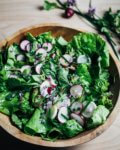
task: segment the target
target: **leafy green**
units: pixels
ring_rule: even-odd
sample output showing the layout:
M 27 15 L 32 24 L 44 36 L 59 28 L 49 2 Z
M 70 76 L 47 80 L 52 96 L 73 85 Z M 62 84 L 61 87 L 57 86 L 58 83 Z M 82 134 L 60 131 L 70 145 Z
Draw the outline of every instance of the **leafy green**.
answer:
M 80 78 L 82 84 L 87 86 L 90 85 L 90 84 L 92 81 L 88 68 L 89 67 L 85 64 L 80 64 L 77 66 L 76 73 Z
M 106 107 L 105 109 L 105 106 L 101 105 L 99 105 L 94 111 L 92 116 L 87 123 L 87 127 L 90 128 L 92 128 L 104 123 L 106 120 L 106 119 L 110 112 L 109 111 Z
M 62 127 L 64 134 L 68 137 L 72 137 L 83 131 L 83 128 L 74 120 L 68 120 L 68 121 L 64 123 Z
M 58 43 L 62 46 L 66 46 L 68 42 L 62 37 L 60 36 L 57 40 Z
M 68 77 L 69 71 L 67 69 L 60 67 L 58 71 L 58 77 L 59 85 L 64 88 L 66 88 L 69 84 Z
M 104 94 L 100 99 L 98 102 L 99 105 L 104 105 L 107 109 L 111 110 L 113 107 L 113 103 L 111 99 L 106 95 L 108 94 Z
M 87 129 L 86 127 L 91 128 L 101 124 L 105 121 L 108 115 L 109 111 L 111 111 L 113 107 L 113 103 L 109 96 L 113 95 L 109 93 L 109 73 L 108 69 L 109 65 L 109 56 L 108 49 L 106 45 L 105 41 L 96 34 L 90 33 L 80 33 L 74 36 L 70 42 L 65 41 L 63 37 L 53 37 L 51 32 L 46 32 L 34 37 L 31 33 L 27 33 L 25 39 L 29 40 L 30 44 L 30 51 L 22 51 L 19 46 L 22 46 L 15 43 L 11 45 L 4 51 L 0 54 L 0 112 L 9 115 L 13 124 L 27 134 L 40 136 L 44 140 L 54 141 L 58 139 L 63 139 L 72 137 L 78 134 Z M 85 118 L 86 123 L 83 127 L 77 122 L 73 119 L 71 120 L 70 118 L 72 111 L 71 107 L 74 102 L 79 102 L 84 104 L 84 101 L 88 102 L 81 111 L 83 112 L 86 109 L 88 104 L 93 101 L 97 106 L 91 118 Z M 52 47 L 50 51 L 45 50 L 46 56 L 44 57 L 36 55 L 36 51 L 38 47 L 42 47 L 44 43 L 45 43 Z M 74 98 L 70 88 L 75 86 L 73 85 L 81 85 L 82 95 L 78 98 Z M 90 63 L 79 63 L 78 59 L 79 59 L 81 55 L 86 57 L 82 58 L 88 58 L 91 60 Z M 59 117 L 58 115 L 61 107 L 67 107 L 68 114 L 66 116 L 63 112 Z M 64 57 L 65 54 L 67 54 L 65 59 L 68 65 L 65 67 L 59 60 Z M 60 116 L 61 117 L 65 118 L 66 122 L 61 124 Z M 21 60 L 23 56 L 23 61 L 18 59 L 18 55 Z M 72 60 L 69 63 L 69 58 Z M 39 69 L 39 64 L 41 65 Z
M 44 0 L 44 9 L 46 10 L 50 10 L 55 8 L 59 8 L 58 7 L 57 3 L 46 1 L 48 0 Z
M 37 40 L 36 39 L 32 34 L 28 32 L 26 35 L 26 37 L 29 41 L 33 42 Z
M 9 115 L 13 112 L 17 110 L 18 108 L 19 103 L 18 100 L 18 96 L 14 95 L 16 96 L 10 98 L 10 100 L 8 100 L 6 99 L 9 94 L 9 92 L 3 92 L 5 93 L 0 93 L 0 110 L 1 112 L 6 114 Z
M 11 118 L 13 123 L 19 128 L 22 129 L 22 122 L 21 121 L 16 114 L 12 114 Z
M 28 122 L 25 126 L 24 131 L 28 134 L 35 135 L 33 134 L 40 133 L 45 134 L 46 133 L 46 129 L 44 125 L 45 124 L 40 123 L 41 110 L 40 109 L 36 109 L 32 116 Z

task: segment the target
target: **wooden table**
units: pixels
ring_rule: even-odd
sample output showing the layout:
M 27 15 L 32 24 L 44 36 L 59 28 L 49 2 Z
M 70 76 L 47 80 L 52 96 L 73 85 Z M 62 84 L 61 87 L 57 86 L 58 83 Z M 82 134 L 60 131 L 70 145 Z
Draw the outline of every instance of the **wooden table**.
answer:
M 19 30 L 25 27 L 36 24 L 45 23 L 58 23 L 62 24 L 79 29 L 81 28 L 86 30 L 95 32 L 94 28 L 87 22 L 81 18 L 75 15 L 71 18 L 69 19 L 62 18 L 63 11 L 61 10 L 53 10 L 49 12 L 40 9 L 43 4 L 43 0 L 0 0 L 0 40 L 1 40 Z M 87 143 L 76 147 L 68 148 L 66 149 L 75 150 L 120 150 L 120 114 L 118 114 L 118 116 L 116 120 L 110 128 L 101 135 L 95 139 L 90 142 Z M 46 148 L 37 147 L 17 140 L 8 134 L 0 128 L 0 147 L 4 146 L 4 150 L 5 148 L 6 150 L 7 146 L 13 149 L 17 148 L 17 150 L 25 149 L 26 148 L 30 150 L 39 149 L 44 149 Z M 103 11 L 111 7 L 115 10 L 120 8 L 120 0 L 103 0 L 97 1 L 99 0 L 93 0 L 93 4 L 97 9 L 97 13 L 101 15 Z M 86 11 L 88 6 L 88 0 L 78 0 L 80 4 L 80 8 L 84 11 Z M 59 149 L 63 150 L 63 148 Z

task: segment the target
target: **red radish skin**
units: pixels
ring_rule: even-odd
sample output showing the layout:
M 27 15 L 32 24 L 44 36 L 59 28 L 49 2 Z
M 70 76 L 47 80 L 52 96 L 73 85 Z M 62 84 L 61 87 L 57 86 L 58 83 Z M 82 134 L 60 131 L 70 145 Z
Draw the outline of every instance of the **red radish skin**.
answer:
M 68 18 L 72 17 L 74 14 L 74 10 L 71 8 L 67 8 L 65 11 L 65 17 Z
M 74 113 L 70 113 L 72 114 L 70 115 L 72 119 L 76 120 L 81 126 L 84 126 L 84 122 L 85 123 L 83 118 L 80 116 Z
M 47 50 L 47 52 L 48 52 L 52 50 L 52 44 L 50 43 L 45 43 L 41 46 Z
M 30 41 L 26 40 L 23 40 L 20 44 L 20 48 L 25 51 L 26 51 L 26 48 L 27 44 L 30 44 Z

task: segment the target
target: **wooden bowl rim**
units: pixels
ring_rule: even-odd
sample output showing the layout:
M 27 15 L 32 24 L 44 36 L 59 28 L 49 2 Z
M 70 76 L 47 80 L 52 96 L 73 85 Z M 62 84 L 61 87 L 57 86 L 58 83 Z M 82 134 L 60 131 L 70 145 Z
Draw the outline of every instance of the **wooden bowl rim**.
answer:
M 114 107 L 114 108 L 110 114 L 106 122 L 102 125 L 101 125 L 94 129 L 90 130 L 84 136 L 84 132 L 83 135 L 79 137 L 77 136 L 73 138 L 70 139 L 60 140 L 54 142 L 42 140 L 40 137 L 27 135 L 22 132 L 17 128 L 14 126 L 12 126 L 9 120 L 9 117 L 1 113 L 0 114 L 0 126 L 11 135 L 22 141 L 37 145 L 49 147 L 65 147 L 74 146 L 80 144 L 82 144 L 89 141 L 93 139 L 99 135 L 103 132 L 112 124 L 116 117 L 119 111 L 120 105 L 120 92 L 119 90 L 118 98 Z M 85 30 L 72 28 L 68 26 L 55 23 L 46 23 L 44 24 L 39 24 L 27 27 L 28 28 L 24 28 L 16 32 L 10 36 L 9 36 L 0 42 L 0 47 L 4 46 L 8 42 L 12 39 L 19 35 L 20 34 L 24 33 L 31 29 L 35 29 L 35 28 L 48 26 L 59 27 L 63 27 L 71 29 L 82 32 L 89 32 Z M 120 79 L 120 64 L 118 60 L 110 47 L 109 46 L 110 51 L 110 55 L 112 58 L 117 68 L 117 69 L 119 76 L 119 81 Z M 7 120 L 7 122 L 4 121 L 4 116 Z

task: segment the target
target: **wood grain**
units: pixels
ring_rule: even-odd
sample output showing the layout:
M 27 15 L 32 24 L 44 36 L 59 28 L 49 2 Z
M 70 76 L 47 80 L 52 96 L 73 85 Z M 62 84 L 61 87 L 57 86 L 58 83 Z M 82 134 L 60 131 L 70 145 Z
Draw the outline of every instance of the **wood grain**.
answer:
M 0 40 L 1 40 L 19 30 L 25 27 L 36 24 L 41 23 L 52 22 L 61 23 L 62 25 L 66 25 L 69 27 L 73 27 L 77 29 L 82 28 L 82 29 L 90 31 L 95 32 L 94 28 L 87 22 L 79 17 L 75 15 L 70 19 L 65 19 L 61 17 L 61 16 L 63 12 L 62 10 L 53 10 L 50 12 L 45 11 L 41 11 L 39 7 L 43 5 L 43 0 L 0 0 Z M 120 150 L 120 114 L 118 114 L 118 116 L 116 120 L 108 130 L 98 137 L 90 142 L 87 143 L 80 146 L 74 147 L 70 149 L 75 150 Z M 95 0 L 91 0 L 93 1 L 93 5 L 97 8 L 97 14 L 102 14 L 104 10 L 109 9 L 107 8 L 112 7 L 114 11 L 115 10 L 120 8 L 120 0 L 101 0 L 99 1 Z M 84 0 L 77 0 L 81 2 L 79 7 L 84 11 L 86 11 L 88 6 L 88 0 L 82 1 Z M 5 143 L 6 143 L 11 141 L 5 139 Z M 1 138 L 3 137 L 1 134 Z M 1 140 L 0 144 L 2 144 Z M 53 1 L 55 0 L 50 0 Z
M 82 133 L 77 136 L 70 139 L 62 140 L 58 140 L 55 142 L 51 142 L 42 140 L 40 137 L 34 136 L 30 136 L 25 134 L 11 124 L 9 117 L 1 113 L 0 114 L 0 124 L 2 128 L 3 128 L 12 135 L 17 138 L 24 141 L 34 144 L 42 146 L 53 147 L 63 147 L 74 146 L 76 145 L 85 143 L 95 138 L 101 134 L 104 131 L 112 124 L 118 113 L 120 105 L 120 91 L 119 93 L 120 85 L 120 75 L 119 64 L 111 49 L 110 50 L 110 57 L 111 55 L 110 64 L 110 68 L 109 70 L 111 75 L 115 77 L 115 82 L 111 87 L 111 91 L 113 94 L 113 98 L 112 98 L 114 105 L 114 107 L 106 122 L 102 125 L 96 128 Z M 45 24 L 41 25 L 38 25 L 29 27 L 19 31 L 13 35 L 7 38 L 3 41 L 0 44 L 0 46 L 1 48 L 5 46 L 6 44 L 9 45 L 13 43 L 19 43 L 24 37 L 27 32 L 29 32 L 33 34 L 35 36 L 45 32 L 51 31 L 52 35 L 55 37 L 62 36 L 67 40 L 69 41 L 75 35 L 80 32 L 84 32 L 81 30 L 77 30 L 63 26 L 54 24 Z

